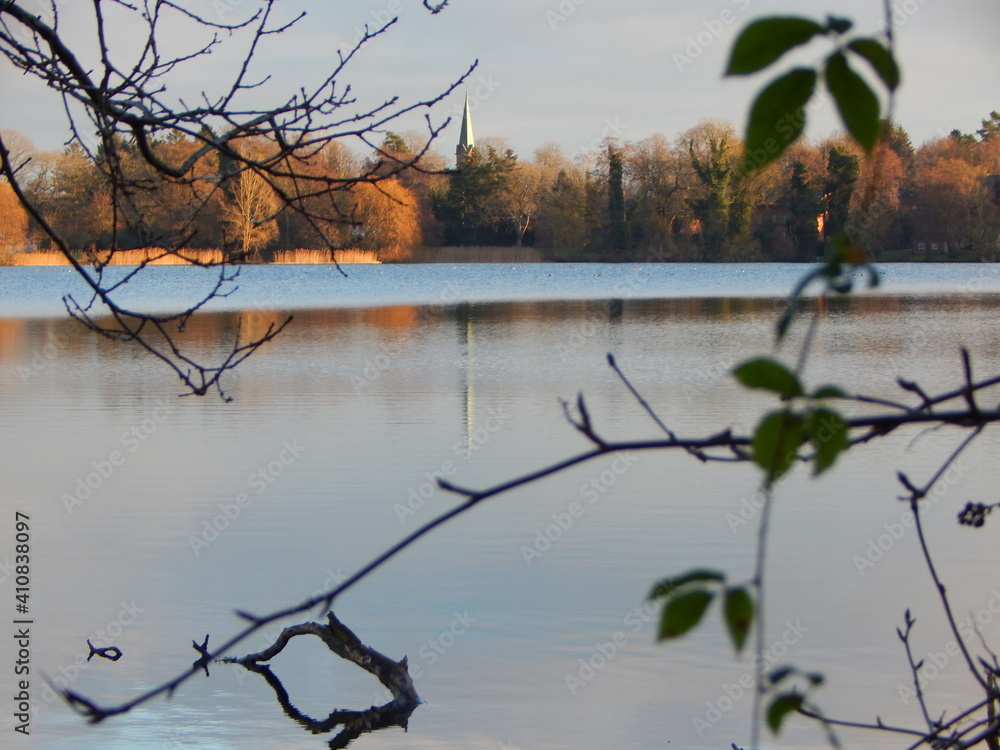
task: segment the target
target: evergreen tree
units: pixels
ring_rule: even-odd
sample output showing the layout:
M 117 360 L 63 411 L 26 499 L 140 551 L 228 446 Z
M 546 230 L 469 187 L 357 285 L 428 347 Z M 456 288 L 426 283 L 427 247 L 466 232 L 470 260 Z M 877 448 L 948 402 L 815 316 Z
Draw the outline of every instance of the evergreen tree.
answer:
M 402 136 L 392 131 L 388 131 L 383 141 L 381 148 L 384 151 L 396 154 L 408 155 L 413 153 L 410 146 Z
M 789 204 L 791 216 L 788 223 L 788 231 L 797 252 L 797 257 L 801 260 L 813 260 L 821 250 L 816 219 L 822 211 L 822 203 L 821 198 L 812 182 L 808 168 L 800 160 L 792 163 L 789 194 Z
M 730 222 L 730 209 L 732 201 L 731 187 L 734 171 L 727 136 L 708 134 L 701 153 L 697 150 L 693 139 L 689 141 L 688 151 L 694 171 L 704 188 L 703 194 L 689 201 L 696 218 L 701 222 L 704 260 L 717 259 L 729 234 Z
M 824 226 L 824 235 L 829 238 L 834 233 L 844 231 L 848 224 L 850 204 L 854 186 L 860 174 L 860 166 L 859 159 L 842 146 L 833 146 L 828 150 L 827 167 L 827 178 L 825 186 L 826 210 L 826 218 Z
M 619 256 L 626 254 L 629 248 L 629 233 L 627 221 L 624 190 L 624 169 L 622 153 L 613 143 L 608 144 L 608 201 L 610 240 L 611 249 Z
M 912 169 L 915 155 L 915 151 L 908 133 L 901 125 L 892 121 L 884 121 L 883 125 L 886 135 L 886 141 L 889 148 L 898 155 L 905 169 L 908 171 Z
M 982 127 L 976 131 L 981 141 L 986 141 L 992 139 L 1000 138 L 1000 112 L 992 111 L 989 117 L 982 120 Z
M 516 233 L 511 223 L 502 221 L 501 201 L 509 176 L 517 162 L 517 156 L 509 148 L 501 153 L 491 147 L 474 149 L 458 170 L 452 173 L 447 190 L 434 197 L 434 210 L 437 217 L 444 223 L 444 244 L 453 246 L 468 245 L 510 245 L 516 241 Z
M 976 143 L 976 137 L 972 134 L 965 133 L 958 129 L 953 129 L 949 134 L 949 136 L 960 144 L 967 147 Z

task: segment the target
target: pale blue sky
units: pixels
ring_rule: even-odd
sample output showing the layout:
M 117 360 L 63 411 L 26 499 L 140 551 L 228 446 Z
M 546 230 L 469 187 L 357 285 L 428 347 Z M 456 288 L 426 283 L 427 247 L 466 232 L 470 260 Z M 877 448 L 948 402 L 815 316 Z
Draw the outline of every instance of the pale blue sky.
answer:
M 855 19 L 860 30 L 875 32 L 884 24 L 882 0 L 702 0 L 695 2 L 676 0 L 455 0 L 441 13 L 432 17 L 417 0 L 336 0 L 320 2 L 284 1 L 281 12 L 304 7 L 309 17 L 261 55 L 261 69 L 274 74 L 273 92 L 319 77 L 361 27 L 398 14 L 400 22 L 359 57 L 344 78 L 364 103 L 398 94 L 405 102 L 434 94 L 478 58 L 481 63 L 468 84 L 439 110 L 438 118 L 459 112 L 464 91 L 473 99 L 476 138 L 503 136 L 524 157 L 546 141 L 558 142 L 568 155 L 594 146 L 607 134 L 635 141 L 658 131 L 672 138 L 705 118 L 727 119 L 741 127 L 751 99 L 766 79 L 723 80 L 721 73 L 736 33 L 752 19 L 769 14 L 795 14 L 820 18 L 829 11 Z M 1000 109 L 1000 3 L 996 0 L 891 0 L 897 19 L 897 46 L 905 77 L 897 102 L 897 117 L 917 144 L 957 128 L 971 132 L 991 110 Z M 0 68 L 0 127 L 22 130 L 44 148 L 57 148 L 65 133 L 59 104 L 8 68 Z M 172 90 L 187 97 L 225 77 L 234 58 L 222 52 L 175 81 Z M 188 7 L 234 19 L 260 6 L 253 0 L 189 0 Z M 79 0 L 60 0 L 67 30 L 85 32 L 90 4 Z M 821 138 L 838 127 L 834 114 L 825 103 L 814 112 L 810 134 Z M 455 119 L 437 150 L 450 155 L 459 130 Z M 786 63 L 815 60 L 829 46 L 819 43 Z

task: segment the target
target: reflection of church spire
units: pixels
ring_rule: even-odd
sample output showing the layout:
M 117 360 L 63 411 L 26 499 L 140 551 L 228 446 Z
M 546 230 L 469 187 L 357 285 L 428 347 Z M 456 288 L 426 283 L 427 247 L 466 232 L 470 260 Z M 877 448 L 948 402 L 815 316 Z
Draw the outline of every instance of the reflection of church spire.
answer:
M 456 165 L 459 169 L 462 165 L 470 156 L 475 147 L 468 94 L 466 94 L 465 101 L 465 106 L 463 116 L 459 141 L 456 151 Z
M 465 372 L 464 409 L 466 440 L 466 446 L 471 450 L 475 428 L 475 374 L 474 351 L 474 322 L 471 308 L 468 308 L 464 317 L 465 329 Z

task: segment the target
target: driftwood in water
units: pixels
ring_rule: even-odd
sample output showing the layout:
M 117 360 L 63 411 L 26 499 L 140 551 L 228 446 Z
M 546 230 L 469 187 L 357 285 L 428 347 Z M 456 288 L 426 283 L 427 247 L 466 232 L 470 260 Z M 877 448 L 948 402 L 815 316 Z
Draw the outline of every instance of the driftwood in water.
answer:
M 282 651 L 291 638 L 301 635 L 314 635 L 320 638 L 330 650 L 342 658 L 355 664 L 373 674 L 391 693 L 395 702 L 416 705 L 421 702 L 408 672 L 406 656 L 398 662 L 363 644 L 357 636 L 330 612 L 327 616 L 329 623 L 323 624 L 312 622 L 291 626 L 284 629 L 272 645 L 262 651 L 239 658 L 228 658 L 221 661 L 240 664 L 248 668 L 269 661 Z

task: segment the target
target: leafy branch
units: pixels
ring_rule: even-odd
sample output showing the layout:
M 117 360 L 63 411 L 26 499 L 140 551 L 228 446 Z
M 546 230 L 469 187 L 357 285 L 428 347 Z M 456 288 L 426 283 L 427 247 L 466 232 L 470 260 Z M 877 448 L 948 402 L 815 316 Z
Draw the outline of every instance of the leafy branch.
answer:
M 874 72 L 891 95 L 900 84 L 900 71 L 893 53 L 890 39 L 882 40 L 875 37 L 847 37 L 853 26 L 852 20 L 829 15 L 824 22 L 793 16 L 776 16 L 755 20 L 740 33 L 732 49 L 725 73 L 729 76 L 742 76 L 756 73 L 774 64 L 791 51 L 822 37 L 834 46 L 821 65 L 814 67 L 797 67 L 773 80 L 757 96 L 752 105 L 747 127 L 743 171 L 747 173 L 761 169 L 779 158 L 804 131 L 807 119 L 806 108 L 821 82 L 832 97 L 847 132 L 870 154 L 881 135 L 881 117 L 878 97 L 866 81 L 852 66 L 852 61 L 865 63 Z

